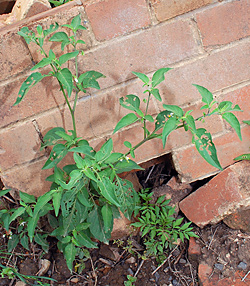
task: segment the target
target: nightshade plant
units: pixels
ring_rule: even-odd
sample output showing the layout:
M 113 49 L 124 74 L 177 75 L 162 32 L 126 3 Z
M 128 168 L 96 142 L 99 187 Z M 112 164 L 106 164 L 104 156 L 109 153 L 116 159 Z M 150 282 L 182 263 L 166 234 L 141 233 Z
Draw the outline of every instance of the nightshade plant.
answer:
M 14 220 L 25 223 L 17 235 L 22 239 L 25 246 L 34 239 L 42 245 L 44 249 L 48 248 L 47 236 L 52 236 L 58 238 L 58 248 L 63 252 L 70 270 L 71 270 L 76 256 L 82 256 L 84 248 L 96 248 L 97 244 L 92 238 L 107 243 L 111 236 L 114 218 L 120 217 L 120 211 L 129 219 L 139 202 L 139 198 L 131 182 L 120 178 L 119 173 L 143 169 L 129 157 L 135 158 L 135 150 L 149 140 L 161 139 L 164 147 L 168 137 L 171 132 L 182 127 L 193 135 L 192 140 L 201 156 L 210 164 L 217 168 L 222 169 L 217 157 L 216 150 L 210 133 L 203 128 L 196 128 L 196 121 L 201 121 L 211 115 L 221 115 L 236 131 L 241 139 L 240 125 L 232 111 L 241 111 L 238 105 L 233 107 L 231 102 L 225 101 L 219 104 L 213 99 L 212 93 L 202 86 L 195 85 L 202 97 L 204 114 L 197 119 L 192 116 L 192 110 L 185 112 L 180 106 L 163 104 L 163 110 L 155 117 L 147 113 L 152 96 L 161 103 L 162 99 L 157 86 L 165 80 L 165 75 L 171 68 L 161 68 L 154 73 L 151 79 L 143 73 L 133 72 L 142 82 L 147 98 L 142 100 L 136 95 L 130 94 L 120 100 L 120 105 L 130 111 L 116 125 L 114 133 L 121 129 L 137 122 L 142 124 L 143 134 L 143 140 L 134 146 L 126 140 L 124 144 L 129 150 L 124 154 L 113 151 L 113 142 L 111 137 L 102 146 L 99 151 L 94 150 L 85 139 L 81 138 L 77 132 L 75 114 L 79 93 L 91 88 L 100 89 L 98 79 L 104 77 L 102 73 L 91 70 L 80 74 L 78 67 L 78 57 L 83 56 L 83 52 L 78 49 L 79 44 L 85 43 L 77 38 L 78 30 L 86 30 L 81 24 L 80 15 L 74 17 L 70 24 L 62 25 L 65 31 L 58 31 L 59 27 L 57 23 L 44 30 L 39 24 L 35 32 L 24 26 L 18 33 L 28 44 L 35 43 L 39 48 L 43 57 L 31 70 L 35 71 L 25 80 L 20 89 L 15 105 L 19 104 L 30 89 L 43 79 L 47 77 L 54 77 L 57 81 L 67 106 L 70 112 L 72 121 L 72 130 L 67 131 L 60 127 L 52 128 L 43 138 L 42 149 L 51 145 L 52 149 L 43 169 L 53 169 L 53 174 L 46 179 L 52 183 L 50 191 L 37 198 L 30 195 L 21 195 L 22 206 L 0 214 L 7 231 Z M 71 51 L 58 57 L 51 49 L 47 54 L 42 46 L 47 38 L 51 42 L 59 42 L 63 52 L 67 45 Z M 46 215 L 52 231 L 45 232 L 37 227 L 38 219 Z M 57 165 L 69 153 L 73 154 L 74 163 L 61 168 Z M 51 70 L 48 74 L 43 74 L 35 70 L 49 66 Z M 71 70 L 63 65 L 69 61 L 75 66 Z M 154 130 L 150 131 L 148 127 L 149 123 L 154 123 Z

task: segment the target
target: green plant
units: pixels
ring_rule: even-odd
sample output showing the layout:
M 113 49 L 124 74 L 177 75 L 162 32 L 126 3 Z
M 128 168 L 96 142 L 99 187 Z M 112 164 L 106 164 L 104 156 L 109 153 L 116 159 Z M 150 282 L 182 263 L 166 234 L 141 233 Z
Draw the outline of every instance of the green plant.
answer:
M 49 2 L 55 6 L 55 7 L 60 6 L 68 2 L 73 1 L 71 0 L 49 0 Z
M 241 160 L 250 160 L 250 153 L 246 153 L 248 154 L 243 154 L 233 159 L 236 160 L 238 160 L 236 161 Z M 245 120 L 247 121 L 242 121 L 245 123 L 249 125 L 250 125 L 250 120 Z
M 51 146 L 52 150 L 48 159 L 42 169 L 53 169 L 53 174 L 46 179 L 52 183 L 50 191 L 36 199 L 32 196 L 26 195 L 26 201 L 21 198 L 22 206 L 1 216 L 6 229 L 15 219 L 26 222 L 25 229 L 30 244 L 39 235 L 44 241 L 50 236 L 56 237 L 58 241 L 58 248 L 63 252 L 70 270 L 72 270 L 75 258 L 83 252 L 84 248 L 96 248 L 97 244 L 93 238 L 106 243 L 110 240 L 114 219 L 120 216 L 119 210 L 129 219 L 139 201 L 138 195 L 135 191 L 131 182 L 120 178 L 119 173 L 143 169 L 127 156 L 135 157 L 134 151 L 147 141 L 155 139 L 161 139 L 164 147 L 168 136 L 173 131 L 182 127 L 193 134 L 192 140 L 201 156 L 209 163 L 217 168 L 222 169 L 217 157 L 216 151 L 211 135 L 203 128 L 196 128 L 195 121 L 201 121 L 214 114 L 221 115 L 236 131 L 241 139 L 240 126 L 238 121 L 231 111 L 240 111 L 239 105 L 233 107 L 231 102 L 225 101 L 216 106 L 212 93 L 205 88 L 198 85 L 194 85 L 202 96 L 203 105 L 202 110 L 206 110 L 200 118 L 194 118 L 191 114 L 192 110 L 185 112 L 180 106 L 163 104 L 164 109 L 155 117 L 147 113 L 152 96 L 158 101 L 162 100 L 157 86 L 165 79 L 165 75 L 171 68 L 161 68 L 154 73 L 151 79 L 143 73 L 133 72 L 142 81 L 147 97 L 141 101 L 137 95 L 130 94 L 120 100 L 120 105 L 130 111 L 116 125 L 114 133 L 121 129 L 137 122 L 142 124 L 144 138 L 134 146 L 126 140 L 124 144 L 129 150 L 124 154 L 113 151 L 113 141 L 110 137 L 97 152 L 90 146 L 88 141 L 78 136 L 75 115 L 79 92 L 85 92 L 89 88 L 100 89 L 98 79 L 105 76 L 101 73 L 93 70 L 80 74 L 78 67 L 78 57 L 83 56 L 83 52 L 78 49 L 78 45 L 85 43 L 81 40 L 77 39 L 78 31 L 86 29 L 81 24 L 80 14 L 72 19 L 71 23 L 61 26 L 68 31 L 57 31 L 59 27 L 57 23 L 44 30 L 39 24 L 35 32 L 23 27 L 18 34 L 23 37 L 28 44 L 35 42 L 44 58 L 33 67 L 31 71 L 49 66 L 52 70 L 46 74 L 35 71 L 25 80 L 20 89 L 15 105 L 20 103 L 31 87 L 33 87 L 45 77 L 54 77 L 57 81 L 67 106 L 70 112 L 72 121 L 72 130 L 67 131 L 60 127 L 52 128 L 43 138 L 42 148 Z M 69 45 L 70 52 L 64 54 L 59 57 L 51 50 L 47 54 L 43 47 L 44 41 L 49 37 L 50 42 L 60 42 L 62 51 Z M 37 224 L 41 217 L 45 217 L 53 230 L 46 233 L 40 233 Z M 57 165 L 68 154 L 73 154 L 74 163 L 61 168 Z M 69 60 L 74 66 L 71 72 L 65 65 Z M 19 240 L 26 235 L 22 231 L 16 234 Z M 154 130 L 150 131 L 148 125 L 154 123 Z
M 135 281 L 136 283 L 137 277 L 131 276 L 132 275 L 127 275 L 127 278 L 128 280 L 124 282 L 124 285 L 127 286 L 133 286 L 134 284 Z
M 184 238 L 188 239 L 191 237 L 199 237 L 191 230 L 194 228 L 190 227 L 191 222 L 185 223 L 183 225 L 183 218 L 176 219 L 174 216 L 175 212 L 175 208 L 169 205 L 170 200 L 165 200 L 165 196 L 160 196 L 155 203 L 151 203 L 152 199 L 153 193 L 147 189 L 141 191 L 139 195 L 142 201 L 140 205 L 135 214 L 139 212 L 141 214 L 138 218 L 139 221 L 132 224 L 132 226 L 140 228 L 142 235 L 140 236 L 144 237 L 144 243 L 146 247 L 146 256 L 155 256 L 160 259 L 164 256 L 164 252 L 169 248 L 171 250 L 178 240 L 179 239 L 184 243 Z

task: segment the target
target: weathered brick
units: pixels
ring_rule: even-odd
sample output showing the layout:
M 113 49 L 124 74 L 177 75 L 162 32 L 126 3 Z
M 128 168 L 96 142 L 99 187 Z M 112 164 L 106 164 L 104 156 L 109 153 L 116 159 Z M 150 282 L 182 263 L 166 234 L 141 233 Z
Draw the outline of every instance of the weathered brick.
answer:
M 17 121 L 25 119 L 27 117 L 37 114 L 55 107 L 64 103 L 64 99 L 59 89 L 59 86 L 56 80 L 49 77 L 45 78 L 30 90 L 25 96 L 21 103 L 16 106 L 12 106 L 15 102 L 18 95 L 19 90 L 22 84 L 26 79 L 28 75 L 2 85 L 0 89 L 0 127 L 4 127 L 8 125 Z M 46 74 L 48 71 L 44 71 Z M 43 73 L 42 71 L 39 72 Z
M 190 182 L 207 177 L 219 171 L 216 168 L 207 163 L 199 154 L 195 147 L 192 145 L 188 147 L 183 149 L 177 150 L 173 152 L 173 160 L 177 171 L 182 181 Z M 250 130 L 249 126 L 242 127 L 242 133 L 243 141 L 240 141 L 236 133 L 228 133 L 213 139 L 215 145 L 217 150 L 217 154 L 222 167 L 224 168 L 236 162 L 232 159 L 242 154 L 249 152 L 249 146 Z
M 43 159 L 38 161 L 12 169 L 6 172 L 1 173 L 1 178 L 6 188 L 10 188 L 16 190 L 32 194 L 38 197 L 46 192 L 50 189 L 51 182 L 45 181 L 48 176 L 52 174 L 52 170 L 41 170 L 46 160 L 47 159 Z
M 0 64 L 1 68 L 0 81 L 7 79 L 19 73 L 32 66 L 31 56 L 28 49 L 22 40 L 17 34 L 17 30 L 11 32 L 0 32 Z
M 126 34 L 132 31 L 149 26 L 150 24 L 150 18 L 148 8 L 144 0 L 122 0 L 118 1 L 114 0 L 108 0 L 104 1 L 96 1 L 93 3 L 86 6 L 86 12 L 91 24 L 92 28 L 97 40 L 101 41 L 106 40 L 117 37 L 117 36 Z
M 105 79 L 101 79 L 101 86 L 104 87 L 112 86 L 118 83 L 127 81 L 129 79 L 135 77 L 132 73 L 132 71 L 147 73 L 155 70 L 159 68 L 164 67 L 192 56 L 198 54 L 198 47 L 193 35 L 190 20 L 180 20 L 173 23 L 160 25 L 136 34 L 111 42 L 108 47 L 104 46 L 99 47 L 93 51 L 86 52 L 85 56 L 79 62 L 80 71 L 93 69 L 101 72 L 108 77 Z
M 169 19 L 196 9 L 217 1 L 213 0 L 200 0 L 202 1 L 192 0 L 188 1 L 184 0 L 151 0 L 151 2 L 154 8 L 157 19 L 162 22 Z
M 163 96 L 163 102 L 167 104 L 178 104 L 176 105 L 188 104 L 201 99 L 201 97 L 197 90 L 192 84 L 198 84 L 204 86 L 212 92 L 243 82 L 249 79 L 250 75 L 250 71 L 249 67 L 250 63 L 250 56 L 249 41 L 230 48 L 217 52 L 213 53 L 208 56 L 197 61 L 169 71 L 166 75 L 166 81 L 161 86 L 161 93 Z
M 0 147 L 1 160 L 0 167 L 1 171 L 9 169 L 13 167 L 35 159 L 42 155 L 42 152 L 39 151 L 40 147 L 40 142 L 39 137 L 31 121 L 23 124 L 1 132 L 0 140 L 0 144 L 1 148 Z
M 197 240 L 193 237 L 192 236 L 189 240 L 188 253 L 189 256 L 196 255 L 200 255 L 201 253 L 201 247 L 197 242 Z
M 234 105 L 238 104 L 243 111 L 244 112 L 235 112 L 235 113 L 241 124 L 243 120 L 249 120 L 250 118 L 250 103 L 248 99 L 249 99 L 250 91 L 250 85 L 249 85 L 242 88 L 240 88 L 232 92 L 219 96 L 217 99 L 219 102 L 224 101 L 224 100 L 233 102 L 233 106 Z
M 245 232 L 249 232 L 250 230 L 250 209 L 245 209 L 247 210 L 239 210 L 236 212 L 224 218 L 223 222 L 228 226 L 233 229 L 241 230 L 241 231 Z
M 248 0 L 242 0 L 240 1 L 235 1 L 226 3 L 222 3 L 221 5 L 203 11 L 197 14 L 197 23 L 201 33 L 204 46 L 206 47 L 216 45 L 221 45 L 229 43 L 240 39 L 246 37 L 250 36 L 250 4 Z
M 249 183 L 250 177 L 250 162 L 246 161 L 242 161 L 230 166 L 213 178 L 206 184 L 180 202 L 179 207 L 188 219 L 200 227 L 203 227 L 211 222 L 213 224 L 218 222 L 228 215 L 234 212 L 242 207 L 246 207 L 250 205 L 250 187 Z
M 200 263 L 198 269 L 198 276 L 200 281 L 203 281 L 208 279 L 211 274 L 213 270 L 208 264 L 204 263 Z M 202 283 L 201 285 L 203 285 Z

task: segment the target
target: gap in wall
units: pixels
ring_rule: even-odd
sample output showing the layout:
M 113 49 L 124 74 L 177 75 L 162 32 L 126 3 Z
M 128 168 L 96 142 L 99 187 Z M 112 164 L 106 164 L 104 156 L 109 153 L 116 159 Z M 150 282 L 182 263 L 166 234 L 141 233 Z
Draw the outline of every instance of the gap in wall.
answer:
M 16 1 L 2 1 L 0 0 L 0 15 L 5 14 L 11 13 L 12 9 L 15 4 Z

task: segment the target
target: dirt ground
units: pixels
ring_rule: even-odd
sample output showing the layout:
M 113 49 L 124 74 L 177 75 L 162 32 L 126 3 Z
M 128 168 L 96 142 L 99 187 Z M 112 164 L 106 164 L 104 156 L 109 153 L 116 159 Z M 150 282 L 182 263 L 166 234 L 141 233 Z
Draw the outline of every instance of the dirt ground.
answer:
M 67 267 L 62 254 L 58 252 L 56 245 L 56 241 L 51 241 L 51 246 L 49 251 L 45 256 L 39 246 L 34 244 L 29 252 L 18 245 L 10 255 L 5 254 L 6 251 L 7 239 L 4 235 L 6 230 L 0 227 L 0 263 L 5 266 L 16 266 L 19 272 L 28 275 L 36 275 L 41 267 L 41 261 L 47 260 L 51 262 L 47 270 L 43 275 L 57 280 L 57 282 L 51 282 L 44 280 L 38 280 L 42 282 L 30 280 L 31 285 L 85 285 L 92 286 L 96 285 L 105 286 L 122 286 L 127 279 L 127 275 L 135 276 L 137 279 L 135 283 L 130 285 L 142 286 L 191 286 L 200 285 L 198 275 L 198 267 L 200 263 L 208 265 L 213 269 L 213 273 L 217 273 L 221 279 L 224 277 L 230 277 L 240 270 L 243 276 L 241 278 L 246 285 L 250 285 L 250 234 L 231 229 L 221 222 L 216 225 L 206 227 L 202 229 L 194 226 L 194 232 L 200 237 L 196 239 L 196 244 L 200 250 L 200 255 L 189 255 L 188 251 L 189 243 L 187 240 L 181 243 L 165 253 L 165 258 L 162 264 L 159 264 L 154 257 L 142 259 L 142 255 L 145 249 L 140 233 L 135 236 L 131 236 L 119 241 L 111 241 L 109 245 L 100 244 L 98 249 L 91 251 L 89 259 L 76 261 L 75 272 L 71 274 Z M 147 183 L 152 188 L 156 188 L 166 183 L 173 174 L 171 170 L 158 166 L 151 171 L 150 178 Z M 16 285 L 16 279 L 8 279 L 5 277 L 0 278 L 0 286 Z M 144 174 L 143 178 L 138 174 L 141 183 L 145 185 L 145 181 L 151 169 Z M 78 273 L 80 268 L 82 269 L 81 273 Z

